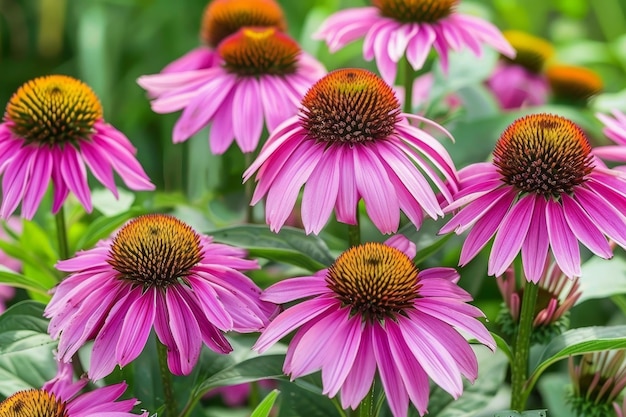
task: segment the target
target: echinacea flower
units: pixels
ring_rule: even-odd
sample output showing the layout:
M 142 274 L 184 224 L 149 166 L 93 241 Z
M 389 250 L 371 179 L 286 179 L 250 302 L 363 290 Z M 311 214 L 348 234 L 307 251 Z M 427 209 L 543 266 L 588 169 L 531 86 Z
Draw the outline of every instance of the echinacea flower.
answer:
M 71 190 L 88 213 L 92 210 L 91 195 L 87 180 L 87 167 L 93 173 L 94 177 L 114 194 L 118 195 L 113 172 L 117 172 L 126 185 L 133 190 L 153 190 L 153 186 L 135 157 L 136 150 L 125 136 L 112 126 L 104 122 L 102 107 L 95 93 L 84 82 L 61 74 L 36 78 L 22 85 L 11 98 L 6 108 L 4 123 L 0 124 L 0 173 L 2 177 L 2 203 L 0 207 L 0 217 L 7 219 L 22 202 L 21 216 L 29 220 L 34 216 L 51 180 L 54 192 L 52 212 L 57 213 Z
M 588 99 L 602 91 L 603 87 L 603 83 L 602 79 L 597 73 L 590 69 L 583 67 L 568 65 L 551 65 L 546 72 L 553 98 L 557 101 L 561 101 L 570 104 L 578 104 L 583 105 L 587 103 Z
M 208 3 L 203 14 L 200 37 L 204 45 L 194 49 L 167 65 L 161 72 L 162 74 L 204 69 L 219 65 L 221 60 L 216 50 L 222 40 L 246 26 L 255 27 L 274 27 L 282 31 L 286 31 L 286 24 L 283 12 L 279 4 L 272 0 L 213 0 Z
M 626 203 L 626 180 L 619 172 L 609 170 L 593 157 L 587 137 L 578 126 L 566 118 L 549 114 L 534 114 L 516 120 L 503 133 L 497 143 L 493 155 L 493 162 L 473 164 L 458 172 L 461 185 L 454 202 L 445 209 L 449 212 L 464 206 L 439 232 L 446 233 L 454 231 L 458 234 L 471 229 L 463 245 L 460 258 L 460 265 L 468 264 L 495 234 L 488 264 L 488 275 L 502 275 L 520 251 L 526 279 L 536 283 L 541 278 L 550 247 L 558 266 L 567 277 L 581 276 L 579 242 L 600 257 L 611 258 L 612 252 L 606 237 L 612 239 L 622 247 L 626 247 L 626 218 L 623 214 Z
M 246 182 L 256 171 L 257 186 L 250 204 L 257 204 L 266 193 L 266 220 L 272 230 L 280 230 L 295 204 L 301 187 L 305 184 L 302 202 L 302 220 L 306 232 L 319 233 L 335 208 L 338 222 L 357 224 L 357 203 L 362 198 L 372 221 L 383 234 L 397 231 L 401 209 L 418 228 L 421 224 L 425 213 L 434 218 L 443 214 L 429 181 L 435 184 L 450 201 L 451 193 L 437 174 L 437 170 L 441 171 L 453 189 L 456 183 L 456 171 L 449 155 L 443 146 L 428 133 L 412 125 L 410 121 L 423 122 L 438 131 L 450 135 L 444 128 L 427 119 L 401 112 L 399 103 L 391 87 L 373 73 L 360 69 L 344 69 L 334 71 L 317 82 L 303 98 L 300 114 L 289 119 L 273 132 L 256 159 L 243 175 Z
M 577 415 L 587 417 L 603 417 L 610 416 L 612 411 L 617 409 L 613 403 L 619 401 L 623 395 L 623 391 L 626 387 L 626 350 L 614 350 L 612 351 L 603 351 L 582 355 L 579 362 L 575 364 L 573 356 L 569 358 L 569 372 L 572 383 L 572 391 L 568 397 L 569 406 Z
M 293 379 L 321 370 L 323 393 L 331 398 L 340 393 L 342 407 L 355 409 L 368 392 L 377 370 L 394 417 L 406 417 L 410 400 L 421 415 L 426 414 L 429 396 L 429 378 L 457 399 L 463 392 L 462 375 L 472 381 L 477 377 L 477 362 L 474 352 L 457 328 L 494 350 L 495 343 L 482 323 L 475 318 L 484 316 L 480 310 L 467 303 L 472 297 L 455 284 L 460 277 L 453 268 L 432 268 L 419 271 L 412 260 L 416 253 L 415 245 L 399 234 L 383 243 L 368 243 L 352 247 L 341 254 L 329 268 L 308 276 L 284 280 L 267 288 L 261 298 L 276 303 L 290 303 L 300 299 L 307 299 L 292 306 L 277 316 L 262 333 L 252 349 L 262 352 L 291 332 L 296 331 L 288 347 L 283 370 Z
M 125 366 L 140 354 L 153 327 L 160 342 L 168 348 L 168 363 L 170 371 L 177 375 L 189 374 L 197 362 L 203 342 L 211 349 L 219 353 L 229 353 L 232 349 L 222 332 L 227 331 L 247 332 L 258 331 L 266 325 L 276 306 L 259 301 L 260 289 L 240 271 L 258 268 L 257 261 L 244 259 L 245 250 L 213 242 L 210 237 L 199 234 L 183 222 L 169 215 L 155 214 L 138 217 L 123 226 L 112 240 L 103 241 L 93 249 L 80 252 L 73 258 L 59 262 L 56 269 L 71 273 L 57 288 L 45 311 L 46 317 L 50 317 L 49 332 L 53 338 L 59 338 L 58 351 L 60 360 L 67 362 L 87 340 L 94 338 L 89 377 L 96 380 L 108 375 L 116 365 Z
M 597 113 L 596 116 L 604 125 L 603 133 L 610 139 L 616 143 L 616 145 L 600 146 L 593 149 L 593 153 L 598 157 L 609 161 L 620 162 L 626 162 L 626 115 L 618 110 L 613 110 L 612 113 L 613 117 L 601 113 Z
M 531 343 L 545 343 L 569 328 L 569 311 L 581 296 L 580 285 L 578 278 L 570 279 L 566 277 L 554 262 L 547 262 L 541 278 L 538 283 L 538 297 L 534 313 Z M 514 269 L 509 267 L 503 275 L 496 278 L 497 284 L 504 301 L 504 307 L 499 314 L 496 320 L 506 335 L 513 339 L 518 330 L 521 307 L 527 281 L 522 281 L 521 287 L 518 287 Z
M 134 398 L 116 401 L 126 390 L 128 384 L 124 382 L 104 387 L 100 387 L 81 395 L 80 391 L 89 383 L 88 379 L 84 378 L 74 382 L 71 364 L 61 364 L 55 378 L 45 384 L 43 388 L 26 390 L 15 393 L 0 403 L 0 416 L 7 417 L 113 417 L 136 416 L 131 410 L 138 402 Z M 149 412 L 143 412 L 140 416 L 147 417 Z
M 311 56 L 301 50 L 296 42 L 274 27 L 246 27 L 222 40 L 218 48 L 220 64 L 207 69 L 169 74 L 159 74 L 140 77 L 137 82 L 153 96 L 152 109 L 159 114 L 183 110 L 182 114 L 174 126 L 173 143 L 184 142 L 207 125 L 211 126 L 209 138 L 211 151 L 215 154 L 223 154 L 234 140 L 244 153 L 255 151 L 265 124 L 268 130 L 273 130 L 282 122 L 297 113 L 299 101 L 309 87 L 326 73 L 324 67 Z
M 442 69 L 447 72 L 449 52 L 468 48 L 478 57 L 482 52 L 482 44 L 490 45 L 499 52 L 510 57 L 515 56 L 515 52 L 497 28 L 488 22 L 476 17 L 459 13 L 455 10 L 458 0 L 372 0 L 373 7 L 352 8 L 339 11 L 327 19 L 312 37 L 325 40 L 331 52 L 335 52 L 356 39 L 364 37 L 363 52 L 364 58 L 369 61 L 375 58 L 378 69 L 382 77 L 387 83 L 392 84 L 396 77 L 398 63 L 405 54 L 408 61 L 415 71 L 422 68 L 432 47 L 439 53 Z
M 513 58 L 502 56 L 498 64 L 488 80 L 487 84 L 503 109 L 515 109 L 527 106 L 535 106 L 547 103 L 549 89 L 547 78 L 543 71 L 545 63 L 552 57 L 554 50 L 551 44 L 544 40 L 524 32 L 516 31 L 506 31 L 502 33 L 518 54 Z

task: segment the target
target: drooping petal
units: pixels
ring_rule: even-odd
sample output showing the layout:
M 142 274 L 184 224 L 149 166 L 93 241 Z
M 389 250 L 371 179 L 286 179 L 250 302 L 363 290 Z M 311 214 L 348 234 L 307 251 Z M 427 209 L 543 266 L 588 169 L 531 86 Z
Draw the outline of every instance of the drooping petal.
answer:
M 566 221 L 563 211 L 563 207 L 557 202 L 550 200 L 546 206 L 546 218 L 548 234 L 553 254 L 557 263 L 565 275 L 569 277 L 580 276 L 580 256 L 578 242 L 572 231 Z

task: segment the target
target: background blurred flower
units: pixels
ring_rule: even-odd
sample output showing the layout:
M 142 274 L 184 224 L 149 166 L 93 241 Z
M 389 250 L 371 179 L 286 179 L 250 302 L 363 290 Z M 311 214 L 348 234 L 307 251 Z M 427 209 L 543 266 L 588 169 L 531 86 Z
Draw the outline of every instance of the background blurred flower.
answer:
M 184 110 L 173 129 L 173 143 L 185 141 L 206 126 L 211 125 L 209 140 L 212 153 L 223 154 L 234 140 L 243 152 L 251 152 L 256 149 L 265 124 L 269 130 L 273 130 L 282 122 L 297 113 L 299 101 L 310 86 L 326 73 L 324 67 L 311 56 L 301 50 L 296 42 L 275 28 L 245 27 L 222 41 L 218 49 L 221 64 L 209 69 L 171 74 L 159 74 L 140 77 L 137 82 L 156 98 L 152 103 L 152 109 L 160 114 Z
M 427 132 L 412 125 L 411 121 L 423 122 L 438 131 L 450 135 L 444 128 L 429 120 L 400 112 L 399 103 L 391 87 L 371 72 L 360 69 L 343 69 L 332 72 L 315 84 L 304 97 L 300 114 L 289 119 L 273 132 L 257 158 L 244 174 L 244 181 L 249 180 L 256 171 L 257 186 L 250 204 L 257 204 L 266 193 L 266 221 L 274 232 L 281 228 L 295 204 L 301 187 L 305 184 L 302 202 L 302 221 L 307 233 L 319 233 L 329 218 L 334 208 L 338 222 L 356 224 L 357 202 L 362 198 L 372 222 L 383 233 L 395 232 L 398 228 L 401 209 L 418 228 L 421 224 L 425 213 L 432 218 L 444 215 L 428 180 L 433 182 L 447 198 L 451 200 L 451 193 L 437 174 L 438 169 L 454 188 L 456 181 L 456 171 L 449 155 L 443 146 Z
M 117 172 L 128 187 L 134 190 L 153 190 L 153 186 L 135 157 L 136 150 L 122 133 L 104 122 L 101 105 L 96 95 L 87 85 L 71 77 L 60 75 L 38 77 L 22 85 L 7 104 L 4 121 L 0 126 L 0 173 L 3 177 L 2 184 L 3 199 L 0 208 L 0 216 L 6 219 L 15 211 L 18 205 L 22 203 L 21 216 L 30 220 L 34 215 L 52 179 L 54 191 L 53 212 L 57 213 L 71 190 L 88 213 L 92 210 L 91 196 L 87 180 L 86 165 L 96 178 L 117 197 L 113 171 Z
M 439 55 L 443 70 L 447 71 L 449 50 L 457 51 L 466 47 L 479 57 L 481 53 L 481 44 L 488 44 L 501 53 L 511 57 L 515 56 L 515 51 L 504 38 L 498 29 L 490 23 L 479 18 L 459 13 L 455 10 L 458 0 L 372 0 L 373 7 L 353 8 L 342 10 L 329 17 L 314 34 L 313 38 L 325 40 L 331 52 L 335 52 L 356 39 L 364 37 L 363 52 L 364 58 L 369 61 L 375 58 L 378 69 L 383 79 L 390 84 L 394 83 L 397 71 L 397 64 L 404 55 L 415 71 L 422 68 L 430 51 L 433 46 Z
M 520 251 L 526 279 L 536 283 L 541 278 L 550 247 L 559 267 L 567 277 L 580 276 L 580 261 L 579 241 L 601 258 L 610 258 L 613 254 L 605 236 L 626 247 L 626 217 L 616 208 L 626 206 L 626 178 L 597 164 L 586 136 L 580 128 L 568 119 L 551 114 L 535 114 L 518 119 L 505 130 L 496 144 L 493 163 L 478 163 L 459 171 L 461 189 L 455 196 L 455 202 L 445 209 L 448 213 L 464 206 L 441 230 L 440 234 L 455 231 L 458 235 L 471 228 L 461 251 L 460 264 L 465 265 L 495 236 L 489 259 L 488 274 L 498 276 L 503 274 Z
M 252 382 L 219 387 L 211 390 L 205 395 L 205 398 L 209 398 L 217 396 L 221 397 L 225 405 L 232 407 L 238 407 L 246 405 L 250 397 L 252 389 Z M 256 382 L 260 388 L 271 390 L 277 387 L 277 382 L 269 379 L 264 379 Z
M 49 332 L 53 338 L 59 338 L 58 350 L 60 360 L 67 362 L 88 339 L 94 338 L 89 375 L 94 381 L 112 373 L 116 363 L 123 367 L 136 358 L 142 351 L 153 326 L 159 339 L 168 349 L 168 363 L 170 371 L 177 375 L 189 374 L 197 362 L 203 342 L 211 349 L 219 353 L 228 353 L 233 350 L 221 331 L 253 332 L 264 328 L 277 307 L 259 300 L 260 289 L 240 271 L 258 268 L 258 262 L 244 259 L 245 250 L 213 242 L 210 237 L 198 234 L 191 227 L 171 216 L 157 214 L 138 217 L 125 225 L 112 240 L 102 242 L 95 248 L 80 252 L 73 258 L 57 263 L 57 269 L 71 273 L 56 289 L 45 311 L 46 317 L 50 317 Z
M 611 161 L 622 162 L 626 162 L 626 115 L 620 111 L 615 109 L 612 112 L 613 117 L 600 113 L 596 114 L 597 118 L 602 122 L 604 126 L 603 133 L 610 139 L 616 143 L 616 145 L 604 146 L 600 146 L 593 149 L 593 153 L 600 158 Z M 625 169 L 623 167 L 618 169 Z
M 544 40 L 524 32 L 516 31 L 505 31 L 503 35 L 516 51 L 516 56 L 512 58 L 503 55 L 487 82 L 488 86 L 493 92 L 503 109 L 514 109 L 526 106 L 534 106 L 546 103 L 549 91 L 548 81 L 543 71 L 545 63 L 553 56 L 554 50 L 551 44 Z
M 561 102 L 572 105 L 586 105 L 589 98 L 599 93 L 603 90 L 603 82 L 600 76 L 592 70 L 584 67 L 569 65 L 555 65 L 548 66 L 547 72 L 547 76 L 554 101 Z
M 455 284 L 460 277 L 452 268 L 433 268 L 419 271 L 411 261 L 416 253 L 416 246 L 403 237 L 395 237 L 384 243 L 368 243 L 353 247 L 342 253 L 330 267 L 309 276 L 284 280 L 267 288 L 262 299 L 277 303 L 289 303 L 299 299 L 308 299 L 288 308 L 277 316 L 263 332 L 253 348 L 262 352 L 291 332 L 297 330 L 289 345 L 283 369 L 293 379 L 321 370 L 323 394 L 333 397 L 340 391 L 342 407 L 355 409 L 368 392 L 377 370 L 394 417 L 406 417 L 410 400 L 422 416 L 426 413 L 429 397 L 429 378 L 457 399 L 463 391 L 462 375 L 473 381 L 477 376 L 477 361 L 473 351 L 458 329 L 494 350 L 495 344 L 490 334 L 476 317 L 483 317 L 481 311 L 465 302 L 471 301 L 470 295 Z
M 0 264 L 10 270 L 16 272 L 21 272 L 22 265 L 21 261 L 6 254 L 4 251 L 0 250 Z M 7 307 L 7 302 L 13 298 L 15 294 L 15 288 L 8 285 L 0 285 L 0 313 L 5 311 Z M 20 234 L 22 229 L 22 221 L 19 217 L 11 216 L 6 221 L 5 227 L 18 234 Z M 0 240 L 6 241 L 13 240 L 6 232 L 4 228 L 0 226 Z

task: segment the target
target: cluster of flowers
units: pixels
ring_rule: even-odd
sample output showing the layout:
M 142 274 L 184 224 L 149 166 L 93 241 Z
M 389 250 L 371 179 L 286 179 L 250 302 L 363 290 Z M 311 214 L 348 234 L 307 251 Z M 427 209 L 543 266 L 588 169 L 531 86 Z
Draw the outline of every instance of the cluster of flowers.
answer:
M 358 206 L 361 199 L 372 222 L 384 235 L 397 232 L 402 211 L 418 229 L 426 216 L 434 219 L 454 213 L 439 233 L 466 233 L 459 265 L 466 265 L 492 240 L 488 275 L 502 276 L 520 253 L 525 280 L 535 283 L 580 276 L 579 242 L 604 259 L 613 255 L 607 238 L 626 248 L 626 176 L 621 169 L 609 169 L 600 158 L 623 161 L 626 147 L 626 115 L 599 116 L 617 146 L 593 149 L 583 131 L 570 120 L 551 114 L 535 114 L 518 119 L 501 134 L 490 162 L 474 164 L 457 171 L 446 149 L 433 135 L 451 136 L 442 126 L 420 116 L 403 112 L 392 87 L 398 62 L 405 56 L 413 68 L 421 69 L 432 47 L 446 69 L 449 51 L 467 47 L 478 56 L 484 43 L 512 59 L 515 51 L 494 25 L 456 11 L 456 0 L 433 2 L 374 1 L 372 7 L 344 10 L 329 18 L 315 35 L 333 50 L 364 36 L 363 57 L 375 60 L 383 78 L 360 68 L 339 69 L 329 73 L 285 33 L 286 25 L 280 7 L 272 0 L 215 0 L 207 7 L 201 32 L 206 45 L 178 59 L 159 74 L 140 77 L 138 83 L 148 91 L 155 113 L 183 111 L 173 131 L 173 142 L 183 142 L 209 124 L 211 152 L 221 154 L 235 141 L 243 153 L 256 150 L 265 127 L 271 134 L 243 176 L 246 182 L 255 176 L 257 184 L 251 204 L 265 200 L 266 222 L 273 231 L 280 231 L 302 192 L 302 220 L 305 232 L 319 234 L 333 213 L 339 222 L 358 226 Z M 58 340 L 59 377 L 42 391 L 16 394 L 0 406 L 11 410 L 29 394 L 43 403 L 67 407 L 68 417 L 130 413 L 135 401 L 112 402 L 123 393 L 123 384 L 100 389 L 71 402 L 87 380 L 74 383 L 67 364 L 86 342 L 93 340 L 88 378 L 98 380 L 138 358 L 152 329 L 167 350 L 168 369 L 176 375 L 188 375 L 197 363 L 202 345 L 225 355 L 232 350 L 224 332 L 263 332 L 253 348 L 261 353 L 293 331 L 284 366 L 285 373 L 295 378 L 321 370 L 324 395 L 339 395 L 343 408 L 356 408 L 366 396 L 378 372 L 394 417 L 406 416 L 410 401 L 422 416 L 428 410 L 429 378 L 457 399 L 463 392 L 462 376 L 474 381 L 479 367 L 465 335 L 495 350 L 494 340 L 479 319 L 483 312 L 469 304 L 471 296 L 457 285 L 459 274 L 452 268 L 416 269 L 416 245 L 397 234 L 383 243 L 356 244 L 341 254 L 330 267 L 308 276 L 284 280 L 263 291 L 242 272 L 260 267 L 241 249 L 217 243 L 170 215 L 154 214 L 133 219 L 109 239 L 56 265 L 69 276 L 58 285 L 45 311 L 51 336 Z M 11 97 L 0 132 L 1 217 L 8 218 L 21 203 L 21 217 L 33 218 L 52 179 L 54 194 L 52 212 L 58 211 L 71 191 L 88 212 L 92 209 L 86 170 L 115 194 L 114 170 L 133 191 L 154 189 L 135 157 L 135 150 L 123 134 L 104 122 L 98 98 L 84 83 L 66 76 L 47 76 L 27 82 Z M 574 302 L 562 307 L 553 299 L 536 325 L 548 323 Z M 514 317 L 519 311 L 519 298 L 510 284 L 505 292 Z M 303 300 L 281 312 L 277 305 Z M 516 99 L 521 104 L 534 104 L 535 99 Z M 554 293 L 563 285 L 550 284 Z

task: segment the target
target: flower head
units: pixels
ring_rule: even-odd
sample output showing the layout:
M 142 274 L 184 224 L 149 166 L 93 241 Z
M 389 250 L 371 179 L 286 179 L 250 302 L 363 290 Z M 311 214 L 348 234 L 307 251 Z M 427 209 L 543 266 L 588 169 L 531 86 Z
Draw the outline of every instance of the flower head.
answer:
M 362 69 L 345 69 L 332 72 L 317 82 L 303 98 L 300 114 L 289 119 L 273 132 L 257 158 L 244 174 L 246 181 L 256 172 L 257 185 L 251 204 L 255 204 L 267 193 L 266 220 L 272 230 L 281 229 L 297 199 L 300 188 L 306 183 L 302 203 L 302 219 L 306 232 L 319 233 L 335 208 L 338 222 L 356 224 L 357 203 L 362 197 L 373 222 L 383 234 L 393 232 L 398 228 L 401 208 L 416 226 L 422 225 L 423 211 L 434 219 L 443 213 L 427 180 L 431 180 L 450 199 L 450 192 L 438 176 L 434 166 L 454 185 L 456 181 L 456 173 L 452 160 L 441 144 L 426 132 L 410 124 L 409 120 L 424 122 L 448 135 L 443 128 L 429 120 L 403 113 L 391 87 L 374 74 Z
M 296 42 L 274 27 L 244 27 L 237 32 L 222 40 L 218 49 L 220 64 L 212 68 L 171 74 L 159 74 L 140 77 L 137 82 L 156 98 L 152 103 L 152 109 L 159 113 L 167 113 L 183 109 L 183 113 L 174 127 L 173 138 L 174 143 L 185 141 L 206 126 L 211 125 L 209 141 L 212 153 L 223 154 L 235 140 L 243 152 L 251 152 L 256 149 L 265 124 L 269 130 L 275 129 L 280 123 L 297 113 L 299 101 L 309 87 L 325 73 L 324 67 L 312 57 L 302 51 Z
M 575 364 L 573 356 L 569 358 L 569 371 L 572 382 L 572 391 L 568 399 L 570 406 L 578 415 L 588 417 L 603 417 L 611 415 L 611 410 L 617 410 L 614 402 L 619 401 L 626 384 L 626 351 L 622 350 L 615 351 L 605 351 L 582 355 L 579 362 Z
M 0 173 L 3 177 L 2 183 L 3 197 L 0 209 L 0 217 L 7 219 L 22 202 L 21 216 L 29 220 L 33 217 L 46 191 L 51 178 L 54 190 L 53 213 L 59 210 L 71 190 L 87 211 L 92 211 L 92 206 L 86 168 L 89 168 L 98 181 L 117 195 L 113 171 L 117 172 L 128 187 L 134 190 L 150 190 L 154 189 L 135 156 L 136 150 L 122 133 L 104 122 L 101 104 L 93 91 L 84 83 L 71 77 L 59 75 L 53 75 L 36 78 L 22 85 L 7 104 L 4 120 L 0 125 Z
M 569 328 L 569 311 L 581 295 L 578 277 L 571 280 L 566 277 L 554 262 L 548 262 L 538 283 L 539 290 L 534 316 L 531 343 L 545 343 Z M 497 277 L 497 283 L 504 300 L 504 307 L 499 314 L 496 321 L 501 327 L 506 335 L 513 339 L 517 332 L 526 282 L 524 281 L 519 289 L 513 268 L 509 268 L 502 276 Z
M 597 117 L 604 125 L 603 133 L 610 139 L 616 143 L 616 145 L 596 147 L 593 151 L 597 157 L 611 161 L 622 162 L 626 162 L 626 115 L 618 110 L 613 110 L 612 113 L 613 117 L 600 113 L 596 114 Z
M 542 71 L 545 64 L 553 54 L 553 48 L 551 44 L 542 39 L 520 31 L 507 31 L 503 34 L 517 52 L 514 58 L 503 55 L 500 61 L 487 82 L 488 85 L 504 109 L 514 109 L 529 105 L 531 106 L 544 104 L 547 100 L 549 88 L 546 76 Z
M 433 46 L 439 55 L 443 69 L 447 71 L 449 50 L 457 51 L 466 47 L 479 57 L 481 53 L 481 44 L 488 44 L 503 54 L 511 57 L 515 56 L 515 52 L 496 27 L 479 18 L 459 13 L 455 10 L 458 0 L 372 0 L 373 7 L 353 8 L 339 11 L 327 19 L 313 36 L 326 41 L 331 52 L 335 52 L 356 39 L 364 37 L 363 54 L 366 60 L 376 59 L 378 69 L 383 79 L 390 84 L 394 82 L 397 71 L 397 64 L 405 54 L 409 62 L 415 70 L 421 69 L 430 51 Z
M 34 389 L 17 392 L 0 403 L 0 416 L 7 417 L 96 417 L 106 415 L 114 415 L 120 417 L 138 415 L 130 412 L 137 403 L 134 398 L 120 401 L 115 401 L 123 394 L 127 387 L 125 382 L 96 389 L 84 394 L 79 393 L 87 385 L 88 380 L 84 378 L 73 383 L 72 370 L 71 364 L 59 364 L 58 372 L 55 378 L 44 385 L 43 389 Z M 145 412 L 141 416 L 147 417 L 149 413 Z
M 229 353 L 232 348 L 221 332 L 233 330 L 240 332 L 257 331 L 265 326 L 276 307 L 259 301 L 260 289 L 240 271 L 258 268 L 256 261 L 246 260 L 244 250 L 212 242 L 210 237 L 199 234 L 186 224 L 171 216 L 156 214 L 138 217 L 125 225 L 112 240 L 104 241 L 91 250 L 79 252 L 74 258 L 57 263 L 57 269 L 71 273 L 57 288 L 44 314 L 50 318 L 49 331 L 53 338 L 60 338 L 58 347 L 60 360 L 67 362 L 87 340 L 95 338 L 89 375 L 93 379 L 99 379 L 109 374 L 117 364 L 124 367 L 140 354 L 153 326 L 159 339 L 168 349 L 168 365 L 173 374 L 182 375 L 190 373 L 197 361 L 203 343 L 218 353 Z
M 495 234 L 487 272 L 496 276 L 502 275 L 520 251 L 525 275 L 529 281 L 538 282 L 543 272 L 549 247 L 558 266 L 567 277 L 580 276 L 580 264 L 579 241 L 600 257 L 609 258 L 613 254 L 605 236 L 626 247 L 626 218 L 621 212 L 626 203 L 626 179 L 617 172 L 606 169 L 593 158 L 588 140 L 582 130 L 567 118 L 548 114 L 535 114 L 518 119 L 505 130 L 495 147 L 493 163 L 474 164 L 459 172 L 461 189 L 455 196 L 455 202 L 447 207 L 446 212 L 465 206 L 442 228 L 441 233 L 455 232 L 459 234 L 471 228 L 462 248 L 460 264 L 467 264 Z
M 603 88 L 603 82 L 599 75 L 588 68 L 568 65 L 552 65 L 547 70 L 547 76 L 552 93 L 555 99 L 565 101 L 569 103 L 580 103 L 585 104 L 589 98 L 601 92 Z
M 463 392 L 462 375 L 473 381 L 477 376 L 477 363 L 475 355 L 467 342 L 456 330 L 461 330 L 493 349 L 494 342 L 487 330 L 476 318 L 483 316 L 479 309 L 465 303 L 472 300 L 470 295 L 456 285 L 459 277 L 453 268 L 417 269 L 412 260 L 415 255 L 415 245 L 398 235 L 384 243 L 368 243 L 350 248 L 339 256 L 333 265 L 310 276 L 283 280 L 264 291 L 263 299 L 277 303 L 285 303 L 307 298 L 278 315 L 263 332 L 253 349 L 262 352 L 291 332 L 296 332 L 288 348 L 283 370 L 294 379 L 321 370 L 323 393 L 331 397 L 340 392 L 342 406 L 355 408 L 368 392 L 377 370 L 394 417 L 407 416 L 409 399 L 423 416 L 427 411 L 429 392 L 429 378 L 456 398 Z

